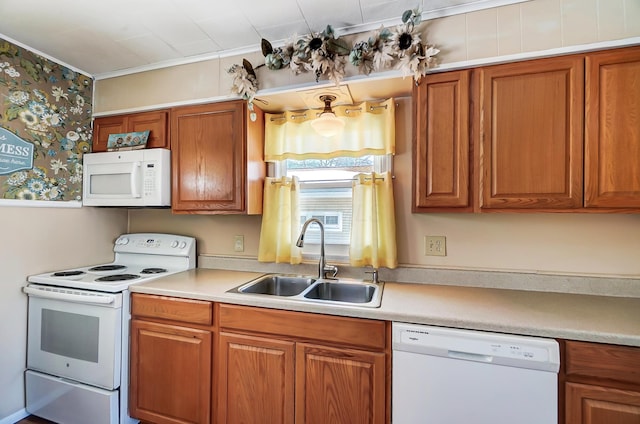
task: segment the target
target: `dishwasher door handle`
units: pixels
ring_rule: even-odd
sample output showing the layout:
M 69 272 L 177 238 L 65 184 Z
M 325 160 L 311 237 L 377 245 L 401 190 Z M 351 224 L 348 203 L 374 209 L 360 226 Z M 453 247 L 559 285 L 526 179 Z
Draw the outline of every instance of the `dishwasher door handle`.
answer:
M 493 361 L 493 356 L 489 355 L 459 351 L 452 350 L 448 350 L 447 355 L 450 358 L 455 359 L 468 360 L 477 362 L 492 363 Z

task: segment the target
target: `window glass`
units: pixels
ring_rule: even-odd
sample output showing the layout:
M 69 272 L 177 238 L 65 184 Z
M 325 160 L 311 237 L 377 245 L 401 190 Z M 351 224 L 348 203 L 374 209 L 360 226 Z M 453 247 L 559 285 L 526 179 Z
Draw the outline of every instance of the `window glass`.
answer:
M 296 160 L 288 159 L 279 163 L 279 176 L 297 176 L 300 181 L 300 218 L 301 226 L 308 219 L 313 217 L 323 222 L 325 229 L 325 244 L 327 256 L 346 259 L 348 255 L 352 217 L 352 179 L 359 173 L 381 172 L 387 170 L 391 157 L 369 155 L 360 157 L 341 157 L 329 159 L 314 159 Z M 319 253 L 320 235 L 319 226 L 312 224 L 307 229 L 303 251 L 303 255 L 313 255 Z

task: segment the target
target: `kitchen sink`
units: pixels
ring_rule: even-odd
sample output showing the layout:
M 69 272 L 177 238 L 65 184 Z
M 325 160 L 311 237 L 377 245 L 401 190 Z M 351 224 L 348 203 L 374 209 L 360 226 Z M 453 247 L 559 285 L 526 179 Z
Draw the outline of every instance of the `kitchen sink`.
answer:
M 328 305 L 343 305 L 373 307 L 380 307 L 384 283 L 350 279 L 320 279 L 308 276 L 281 274 L 269 274 L 232 289 L 228 292 L 252 296 L 267 296 L 271 298 L 314 303 L 324 303 Z
M 294 296 L 300 294 L 316 281 L 313 277 L 282 275 L 267 275 L 242 286 L 237 289 L 238 292 L 278 296 Z
M 305 293 L 304 297 L 310 299 L 354 303 L 367 303 L 371 301 L 378 287 L 374 284 L 356 283 L 341 283 L 321 282 L 315 285 L 310 290 Z

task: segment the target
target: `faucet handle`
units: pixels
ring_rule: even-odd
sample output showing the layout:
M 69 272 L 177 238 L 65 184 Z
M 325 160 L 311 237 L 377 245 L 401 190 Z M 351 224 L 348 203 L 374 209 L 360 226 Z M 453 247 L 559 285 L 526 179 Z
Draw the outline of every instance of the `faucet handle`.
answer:
M 323 275 L 326 279 L 327 274 L 331 273 L 330 274 L 330 277 L 327 278 L 336 278 L 336 276 L 338 272 L 338 267 L 334 265 L 325 265 L 323 271 Z
M 378 284 L 379 283 L 378 276 L 378 270 L 376 269 L 371 270 L 373 271 L 365 271 L 366 274 L 372 274 L 372 281 L 374 284 Z

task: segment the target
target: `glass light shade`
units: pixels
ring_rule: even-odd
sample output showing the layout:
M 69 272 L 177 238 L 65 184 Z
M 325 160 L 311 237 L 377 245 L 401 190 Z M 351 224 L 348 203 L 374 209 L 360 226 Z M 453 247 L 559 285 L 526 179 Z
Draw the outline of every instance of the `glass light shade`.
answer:
M 345 125 L 345 123 L 340 119 L 332 112 L 324 112 L 316 119 L 311 122 L 312 128 L 319 134 L 325 137 L 330 137 L 335 135 L 342 131 Z

